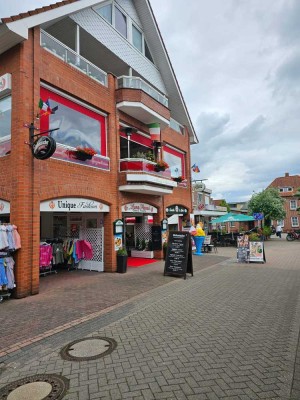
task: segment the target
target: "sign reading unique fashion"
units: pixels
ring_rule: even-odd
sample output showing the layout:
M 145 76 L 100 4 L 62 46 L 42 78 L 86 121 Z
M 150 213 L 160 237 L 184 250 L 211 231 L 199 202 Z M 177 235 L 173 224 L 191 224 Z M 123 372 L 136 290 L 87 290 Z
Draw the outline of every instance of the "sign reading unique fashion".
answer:
M 50 136 L 41 136 L 33 143 L 32 147 L 32 151 L 33 155 L 36 159 L 43 160 L 50 158 L 54 153 L 56 149 L 56 143 L 54 139 Z
M 109 212 L 109 206 L 94 200 L 87 199 L 83 198 L 60 198 L 58 199 L 53 199 L 46 201 L 40 202 L 40 211 L 47 212 Z
M 164 271 L 164 275 L 173 275 L 184 276 L 184 279 L 186 279 L 186 273 L 190 273 L 193 277 L 192 251 L 191 238 L 189 232 L 171 231 L 169 235 L 165 264 Z

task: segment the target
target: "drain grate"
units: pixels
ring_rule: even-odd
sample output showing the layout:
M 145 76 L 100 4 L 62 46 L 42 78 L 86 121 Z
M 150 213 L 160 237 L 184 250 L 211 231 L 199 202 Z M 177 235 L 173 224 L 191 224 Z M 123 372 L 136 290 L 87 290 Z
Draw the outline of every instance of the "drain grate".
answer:
M 52 374 L 43 374 L 39 375 L 36 375 L 23 378 L 13 382 L 0 389 L 0 400 L 30 400 L 34 399 L 47 400 L 59 400 L 63 398 L 65 394 L 69 387 L 69 380 L 64 377 L 58 375 Z
M 113 339 L 105 337 L 91 337 L 77 340 L 70 343 L 61 350 L 60 354 L 63 359 L 71 361 L 84 361 L 97 359 L 105 356 L 111 353 L 117 346 L 117 342 Z

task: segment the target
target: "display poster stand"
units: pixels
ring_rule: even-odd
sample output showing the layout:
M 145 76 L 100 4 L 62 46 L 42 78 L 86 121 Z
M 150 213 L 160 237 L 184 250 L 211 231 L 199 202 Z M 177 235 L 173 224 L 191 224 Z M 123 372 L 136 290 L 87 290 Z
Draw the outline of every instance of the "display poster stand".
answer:
M 237 241 L 237 262 L 246 263 L 252 262 L 259 263 L 265 263 L 266 261 L 265 250 L 263 241 L 249 241 L 248 235 L 239 235 Z
M 168 242 L 165 263 L 164 272 L 164 276 L 166 275 L 183 276 L 185 280 L 188 272 L 192 277 L 193 275 L 192 247 L 190 232 L 174 231 L 169 232 Z

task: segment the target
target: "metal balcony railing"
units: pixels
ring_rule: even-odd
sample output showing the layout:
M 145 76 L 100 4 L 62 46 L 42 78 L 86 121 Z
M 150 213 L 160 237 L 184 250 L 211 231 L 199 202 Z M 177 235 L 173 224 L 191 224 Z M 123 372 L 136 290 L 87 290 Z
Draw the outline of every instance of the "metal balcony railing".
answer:
M 150 85 L 138 77 L 126 76 L 122 76 L 118 78 L 118 88 L 139 89 L 143 91 L 156 100 L 160 103 L 167 107 L 168 107 L 168 98 L 160 93 Z
M 66 62 L 73 67 L 105 86 L 107 86 L 107 74 L 99 68 L 93 64 L 53 37 L 46 32 L 41 29 L 41 46 L 54 55 Z

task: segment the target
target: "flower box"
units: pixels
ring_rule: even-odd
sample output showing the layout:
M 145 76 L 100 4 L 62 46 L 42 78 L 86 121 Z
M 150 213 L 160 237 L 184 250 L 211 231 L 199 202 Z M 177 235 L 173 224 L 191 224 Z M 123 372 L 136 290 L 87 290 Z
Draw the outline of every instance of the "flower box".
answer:
M 131 250 L 131 257 L 141 258 L 145 258 L 150 259 L 154 258 L 154 253 L 153 251 L 141 250 Z

